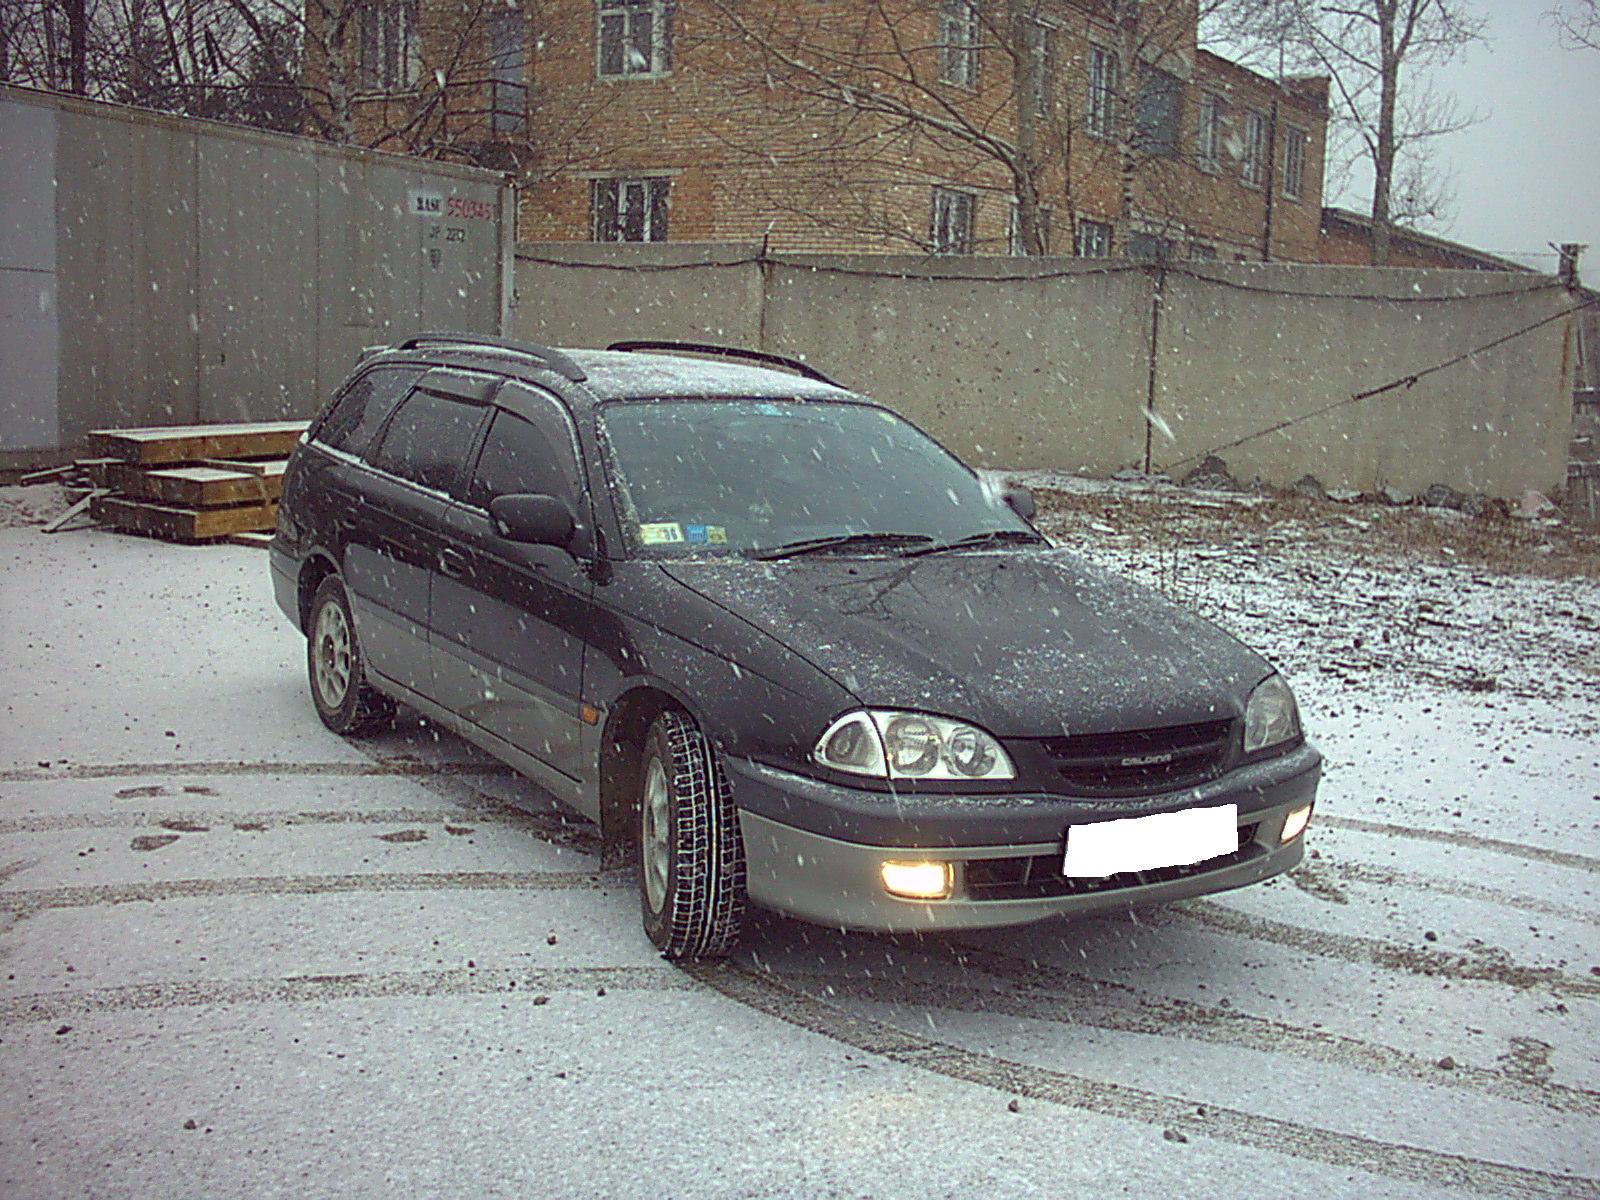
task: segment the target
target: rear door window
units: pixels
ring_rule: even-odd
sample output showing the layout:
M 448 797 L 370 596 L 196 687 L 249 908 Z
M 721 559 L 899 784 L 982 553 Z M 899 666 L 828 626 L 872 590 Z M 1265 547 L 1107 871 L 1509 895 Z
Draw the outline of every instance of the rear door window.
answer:
M 531 493 L 552 495 L 568 501 L 577 511 L 579 498 L 578 471 L 571 430 L 565 415 L 552 400 L 523 408 L 535 417 L 531 421 L 508 411 L 498 411 L 493 419 L 465 498 L 466 503 L 486 510 L 493 499 L 506 494 Z M 529 391 L 516 384 L 508 384 L 506 388 Z
M 372 464 L 379 469 L 428 488 L 450 493 L 470 452 L 486 410 L 483 406 L 417 389 L 399 407 L 371 457 Z
M 315 434 L 315 440 L 328 447 L 358 456 L 366 451 L 378 430 L 395 405 L 422 373 L 418 368 L 379 368 L 369 371 L 351 383 L 337 399 Z

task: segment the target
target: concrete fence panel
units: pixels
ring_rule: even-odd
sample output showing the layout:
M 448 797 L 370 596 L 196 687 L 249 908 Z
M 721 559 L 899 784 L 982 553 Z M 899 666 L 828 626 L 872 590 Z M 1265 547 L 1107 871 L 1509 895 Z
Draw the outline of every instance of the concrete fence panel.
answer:
M 1039 265 L 992 259 L 965 260 L 809 258 L 772 269 L 765 316 L 766 348 L 811 359 L 842 381 L 893 406 L 971 462 L 987 466 L 1044 467 L 1100 472 L 1133 462 L 1142 452 L 1142 424 L 1149 331 L 1143 279 L 1137 271 L 1096 269 L 1058 259 Z
M 1158 431 L 1153 441 L 1154 465 L 1182 464 L 1215 447 L 1235 476 L 1285 484 L 1309 473 L 1328 485 L 1372 491 L 1386 486 L 1414 494 L 1437 482 L 1465 491 L 1511 496 L 1531 487 L 1550 492 L 1563 480 L 1571 417 L 1566 346 L 1570 322 L 1560 320 L 1407 385 L 1363 401 L 1346 403 L 1352 396 L 1449 361 L 1572 306 L 1566 290 L 1527 274 L 1245 265 L 1207 266 L 1195 273 L 1168 272 L 1164 278 L 1155 408 L 1174 437 Z M 1234 447 L 1228 444 L 1289 419 L 1293 425 Z M 1300 419 L 1335 404 L 1326 415 Z
M 510 324 L 515 336 L 552 345 L 598 347 L 623 339 L 659 338 L 753 347 L 761 345 L 764 284 L 755 246 L 711 244 L 620 247 L 586 244 L 524 245 L 518 249 L 515 304 Z

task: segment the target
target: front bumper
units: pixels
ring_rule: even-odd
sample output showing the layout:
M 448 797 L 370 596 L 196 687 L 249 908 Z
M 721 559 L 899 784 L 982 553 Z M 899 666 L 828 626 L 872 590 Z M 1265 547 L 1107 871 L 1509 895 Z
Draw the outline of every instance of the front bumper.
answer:
M 1054 917 L 1168 902 L 1248 885 L 1292 869 L 1303 856 L 1303 837 L 1279 844 L 1288 813 L 1315 801 L 1321 758 L 1309 745 L 1281 758 L 1236 771 L 1212 783 L 1177 794 L 1111 802 L 1050 796 L 981 798 L 919 797 L 914 807 L 905 796 L 892 806 L 882 794 L 870 796 L 746 762 L 727 764 L 741 821 L 750 900 L 761 906 L 830 927 L 890 932 L 1013 926 Z M 1238 804 L 1240 839 L 1237 852 L 1190 866 L 1118 875 L 1102 880 L 1068 879 L 1061 874 L 1068 825 L 1227 802 Z M 883 862 L 908 860 L 950 862 L 955 883 L 948 900 L 903 900 L 884 891 L 880 873 Z M 838 835 L 838 827 L 859 825 L 862 805 L 898 809 L 898 819 L 870 839 Z M 789 816 L 805 815 L 805 825 L 773 816 L 774 792 L 787 780 L 797 781 L 788 806 Z M 844 811 L 822 802 L 813 785 L 837 794 Z

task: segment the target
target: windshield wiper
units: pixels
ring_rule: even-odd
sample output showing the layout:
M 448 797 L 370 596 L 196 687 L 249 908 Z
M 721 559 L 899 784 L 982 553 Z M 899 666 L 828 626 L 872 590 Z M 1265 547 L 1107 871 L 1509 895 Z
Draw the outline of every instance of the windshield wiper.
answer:
M 933 537 L 924 534 L 904 533 L 860 532 L 806 539 L 771 547 L 755 548 L 748 553 L 750 557 L 760 560 L 774 560 L 839 548 L 851 548 L 875 546 L 887 548 L 904 545 L 920 545 L 933 542 Z
M 1006 544 L 1047 544 L 1046 540 L 1031 531 L 1017 530 L 989 530 L 960 538 L 950 542 L 924 546 L 907 552 L 905 557 L 913 557 L 955 550 Z

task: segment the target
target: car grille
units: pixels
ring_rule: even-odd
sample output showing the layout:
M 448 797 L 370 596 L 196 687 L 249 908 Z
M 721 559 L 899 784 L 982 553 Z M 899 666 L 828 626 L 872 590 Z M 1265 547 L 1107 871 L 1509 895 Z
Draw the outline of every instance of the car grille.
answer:
M 1063 854 L 968 860 L 964 863 L 965 898 L 976 901 L 1037 899 L 1101 893 L 1180 880 L 1237 865 L 1265 852 L 1255 841 L 1258 825 L 1240 826 L 1238 849 L 1228 854 L 1197 863 L 1142 871 L 1123 872 L 1100 878 L 1069 877 L 1063 874 Z
M 1233 723 L 1225 719 L 1163 728 L 1043 739 L 1041 745 L 1070 790 L 1078 794 L 1131 795 L 1171 790 L 1208 779 L 1219 772 L 1228 754 Z

